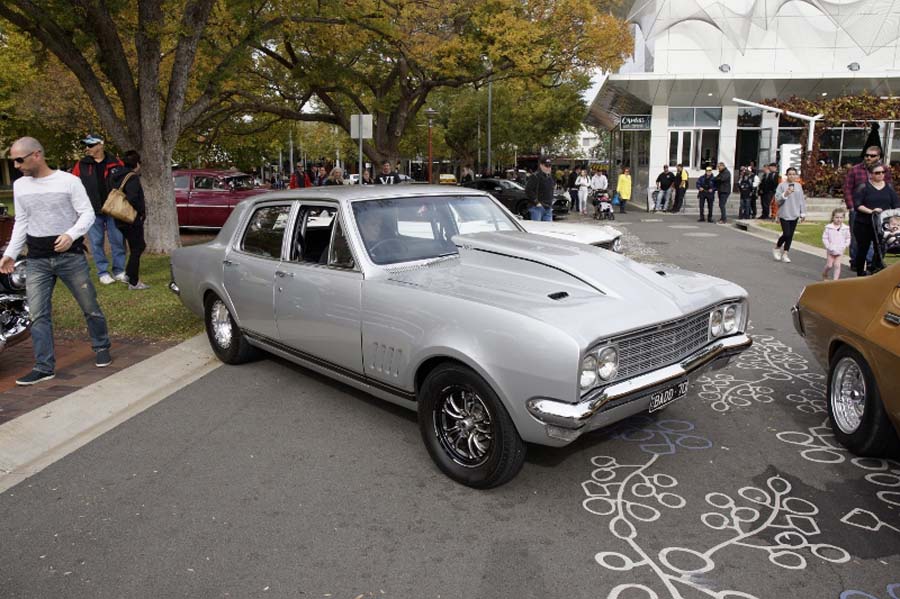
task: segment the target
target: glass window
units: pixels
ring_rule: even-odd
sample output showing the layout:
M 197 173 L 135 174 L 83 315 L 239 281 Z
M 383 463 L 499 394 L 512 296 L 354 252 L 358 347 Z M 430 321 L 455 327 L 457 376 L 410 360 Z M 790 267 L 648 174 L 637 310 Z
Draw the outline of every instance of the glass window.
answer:
M 241 175 L 243 176 L 230 177 L 224 180 L 224 187 L 228 189 L 241 190 L 247 190 L 255 188 L 253 177 L 249 175 Z
M 174 189 L 188 189 L 189 185 L 189 175 L 178 175 L 174 177 Z
M 719 127 L 721 123 L 721 108 L 717 107 L 696 108 L 695 124 L 699 127 Z
M 820 161 L 823 161 L 827 166 L 832 167 L 836 167 L 841 166 L 840 161 L 840 152 L 837 150 L 820 150 L 819 157 Z
M 669 108 L 669 112 L 668 125 L 671 127 L 692 127 L 694 124 L 694 108 Z
M 738 127 L 748 127 L 752 128 L 761 127 L 762 123 L 762 109 L 756 108 L 739 108 L 737 123 Z
M 679 131 L 670 131 L 669 150 L 669 158 L 668 162 L 669 166 L 673 166 L 677 164 L 678 156 L 678 145 Z
M 693 132 L 689 131 L 685 131 L 682 135 L 682 146 L 680 164 L 690 167 L 691 163 L 690 159 L 691 155 L 693 136 Z
M 282 244 L 290 210 L 290 206 L 268 206 L 257 209 L 251 217 L 243 236 L 241 243 L 241 249 L 245 252 L 269 258 L 280 258 Z
M 452 240 L 453 235 L 483 231 L 518 231 L 523 230 L 491 198 L 479 196 L 445 196 L 441 197 L 413 197 L 358 201 L 353 204 L 353 212 L 362 240 L 371 259 L 377 264 L 389 264 L 434 258 L 456 254 L 458 250 Z
M 778 145 L 780 146 L 786 144 L 799 144 L 801 137 L 801 128 L 780 128 L 778 131 Z
M 837 127 L 838 128 L 830 128 L 824 131 L 820 139 L 820 147 L 823 149 L 840 149 L 841 145 L 841 128 Z
M 843 134 L 842 154 L 861 154 L 868 136 L 868 130 L 864 128 L 845 128 Z
M 205 190 L 210 190 L 215 188 L 216 180 L 215 178 L 208 176 L 194 176 L 194 189 Z
M 302 206 L 297 221 L 290 254 L 290 260 L 318 264 L 325 264 L 328 259 L 328 251 L 337 209 L 335 206 Z
M 328 265 L 336 268 L 351 269 L 355 269 L 355 261 L 350 248 L 339 219 L 336 219 L 335 222 L 330 254 L 329 256 Z

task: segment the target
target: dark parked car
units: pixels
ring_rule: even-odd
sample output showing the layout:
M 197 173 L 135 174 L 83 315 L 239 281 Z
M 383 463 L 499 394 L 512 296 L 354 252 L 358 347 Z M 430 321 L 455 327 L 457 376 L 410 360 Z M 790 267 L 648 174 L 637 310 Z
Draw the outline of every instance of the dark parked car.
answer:
M 523 185 L 511 180 L 496 178 L 482 178 L 461 184 L 464 186 L 488 192 L 496 198 L 513 213 L 527 219 L 529 215 L 528 207 L 529 203 Z M 554 200 L 553 211 L 555 218 L 569 213 L 569 199 L 564 193 L 557 193 Z
M 249 197 L 270 191 L 255 185 L 253 176 L 242 172 L 227 170 L 192 169 L 173 171 L 173 175 L 179 226 L 184 227 L 211 228 L 221 228 L 237 203 Z

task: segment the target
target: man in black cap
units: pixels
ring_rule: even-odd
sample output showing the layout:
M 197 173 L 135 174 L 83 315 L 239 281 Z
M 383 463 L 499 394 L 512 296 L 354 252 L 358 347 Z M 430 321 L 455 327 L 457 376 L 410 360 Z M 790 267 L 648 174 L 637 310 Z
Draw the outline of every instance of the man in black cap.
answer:
M 539 169 L 527 180 L 525 188 L 530 204 L 529 209 L 531 220 L 536 221 L 552 221 L 552 208 L 555 190 L 555 181 L 551 175 L 551 159 L 547 157 L 542 157 L 539 163 Z
M 118 158 L 106 155 L 104 148 L 104 140 L 100 135 L 91 133 L 81 140 L 86 155 L 70 171 L 81 179 L 95 212 L 95 220 L 88 233 L 91 255 L 96 265 L 99 281 L 106 286 L 117 281 L 128 283 L 125 268 L 126 255 L 122 233 L 118 228 L 113 217 L 102 213 L 101 209 L 109 193 L 108 181 L 111 170 L 125 166 Z M 112 274 L 109 269 L 110 265 L 104 249 L 104 237 L 108 237 L 112 256 Z

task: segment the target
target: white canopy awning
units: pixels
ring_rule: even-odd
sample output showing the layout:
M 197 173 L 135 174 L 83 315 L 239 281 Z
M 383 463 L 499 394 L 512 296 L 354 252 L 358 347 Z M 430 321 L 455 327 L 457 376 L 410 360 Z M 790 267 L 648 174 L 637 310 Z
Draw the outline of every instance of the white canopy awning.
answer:
M 887 71 L 876 74 L 872 73 L 849 72 L 845 74 L 820 73 L 754 74 L 680 74 L 634 73 L 610 75 L 602 84 L 588 111 L 585 123 L 610 129 L 617 125 L 623 114 L 649 114 L 653 105 L 682 106 L 712 106 L 733 105 L 733 97 L 764 103 L 768 99 L 787 99 L 793 96 L 813 99 L 860 94 L 866 91 L 878 97 L 900 95 L 900 71 Z

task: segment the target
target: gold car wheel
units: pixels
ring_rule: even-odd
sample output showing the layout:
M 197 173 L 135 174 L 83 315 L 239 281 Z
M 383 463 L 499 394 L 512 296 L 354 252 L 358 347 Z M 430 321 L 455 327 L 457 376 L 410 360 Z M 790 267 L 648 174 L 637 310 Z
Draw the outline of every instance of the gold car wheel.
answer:
M 864 417 L 866 396 L 866 386 L 865 379 L 859 365 L 853 357 L 845 356 L 838 362 L 833 371 L 830 399 L 835 423 L 842 432 L 849 435 L 855 433 L 859 428 Z

